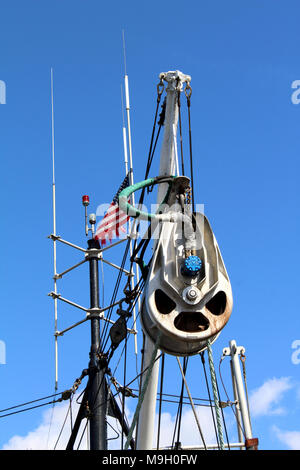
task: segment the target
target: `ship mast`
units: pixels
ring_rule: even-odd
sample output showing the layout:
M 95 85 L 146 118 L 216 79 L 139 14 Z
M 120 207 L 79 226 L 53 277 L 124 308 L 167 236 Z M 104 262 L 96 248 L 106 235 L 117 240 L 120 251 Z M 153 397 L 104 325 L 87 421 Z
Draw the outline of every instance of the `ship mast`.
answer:
M 164 128 L 164 134 L 160 159 L 160 166 L 159 175 L 164 176 L 175 175 L 177 150 L 176 145 L 176 138 L 178 119 L 178 111 L 177 94 L 179 89 L 181 91 L 184 82 L 190 82 L 191 77 L 183 74 L 178 71 L 168 71 L 170 72 L 160 74 L 160 79 L 165 80 L 168 84 L 166 90 L 166 106 Z M 155 415 L 159 368 L 159 360 L 155 360 L 139 415 L 137 434 L 137 443 L 136 448 L 146 450 L 152 449 Z M 149 365 L 156 347 L 146 333 L 145 335 L 143 363 L 143 370 L 147 369 Z M 166 184 L 162 184 L 158 186 L 157 200 L 157 204 L 160 204 L 166 192 Z M 158 350 L 156 358 L 161 353 Z

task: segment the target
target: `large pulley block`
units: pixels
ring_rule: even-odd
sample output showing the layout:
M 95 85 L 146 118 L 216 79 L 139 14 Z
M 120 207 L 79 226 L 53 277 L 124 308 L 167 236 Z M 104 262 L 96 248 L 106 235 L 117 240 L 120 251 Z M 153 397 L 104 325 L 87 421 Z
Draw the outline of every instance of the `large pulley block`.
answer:
M 189 186 L 189 179 L 185 177 L 171 177 L 167 176 L 149 179 L 126 188 L 119 195 L 120 208 L 132 216 L 151 221 L 159 232 L 145 285 L 142 302 L 141 321 L 144 330 L 155 344 L 159 331 L 161 335 L 159 347 L 163 352 L 178 356 L 187 356 L 197 354 L 207 347 L 208 341 L 213 342 L 227 323 L 231 314 L 233 302 L 230 281 L 215 237 L 207 218 L 204 214 L 185 212 L 183 205 L 184 194 Z M 145 213 L 133 207 L 128 201 L 129 196 L 138 189 L 167 182 L 167 192 L 164 202 L 168 208 L 155 214 Z
M 160 349 L 167 353 L 178 356 L 187 356 L 196 354 L 207 348 L 208 340 L 212 343 L 226 324 L 231 314 L 233 302 L 230 281 L 216 240 L 207 218 L 202 213 L 195 213 L 194 220 L 196 247 L 190 256 L 186 255 L 185 244 L 181 224 L 168 222 L 162 224 L 160 237 L 151 264 L 145 287 L 142 305 L 141 320 L 144 330 L 155 343 L 159 331 L 161 332 Z

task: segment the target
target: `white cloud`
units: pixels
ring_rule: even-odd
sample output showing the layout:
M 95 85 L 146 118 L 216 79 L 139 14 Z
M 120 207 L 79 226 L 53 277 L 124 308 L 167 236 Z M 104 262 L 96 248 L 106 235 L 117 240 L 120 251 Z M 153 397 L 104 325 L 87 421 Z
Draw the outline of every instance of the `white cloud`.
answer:
M 55 406 L 54 410 L 48 409 L 42 416 L 41 424 L 24 436 L 15 435 L 3 446 L 2 450 L 41 450 L 54 449 L 54 447 L 58 450 L 65 449 L 69 438 L 71 429 L 70 422 L 70 413 L 68 416 L 62 434 L 56 446 L 56 443 L 68 411 L 69 403 L 66 402 Z M 202 442 L 191 407 L 184 407 L 182 417 L 180 439 L 182 445 L 202 446 Z M 206 444 L 215 444 L 216 440 L 214 427 L 210 408 L 197 408 L 197 413 Z M 162 413 L 161 421 L 160 442 L 160 447 L 170 446 L 172 443 L 173 434 L 176 418 L 169 413 Z M 120 426 L 115 419 L 109 417 L 108 420 L 112 427 L 108 426 L 108 437 L 112 439 L 108 443 L 109 450 L 120 449 Z M 79 407 L 74 399 L 74 407 L 72 411 L 73 424 Z M 82 440 L 80 449 L 87 449 L 87 438 L 86 434 Z M 132 412 L 126 408 L 126 414 L 130 423 L 133 416 Z M 82 434 L 86 420 L 85 419 L 78 434 L 79 438 Z M 158 418 L 156 415 L 156 427 L 154 435 L 156 436 Z M 153 444 L 154 449 L 157 443 L 155 436 Z M 78 448 L 76 444 L 73 448 Z M 124 443 L 127 441 L 125 436 Z
M 65 402 L 47 410 L 42 416 L 42 420 L 41 424 L 24 436 L 16 435 L 9 439 L 9 441 L 3 446 L 2 450 L 65 450 L 71 433 L 71 422 L 69 408 L 69 402 Z M 107 430 L 109 441 L 109 449 L 120 449 L 121 441 L 121 437 L 120 426 L 116 419 L 108 417 L 109 424 Z M 88 435 L 89 431 L 86 425 L 86 419 L 83 419 L 77 435 L 77 439 L 73 449 L 77 449 L 80 442 L 79 450 L 88 450 Z M 73 399 L 72 414 L 72 419 L 73 425 L 79 408 L 75 398 Z M 133 414 L 126 408 L 126 415 L 130 421 Z M 125 436 L 124 443 L 127 441 Z M 64 427 L 63 424 L 66 419 Z
M 70 412 L 68 415 L 63 431 L 57 444 L 56 443 L 68 411 L 69 406 L 69 402 L 65 402 L 47 410 L 42 416 L 42 420 L 41 424 L 24 436 L 16 435 L 11 438 L 3 447 L 2 450 L 52 450 L 56 445 L 56 449 L 65 449 L 70 435 Z M 73 420 L 78 407 L 74 399 L 74 406 L 72 408 Z M 84 440 L 80 449 L 84 449 L 86 447 L 86 443 Z M 79 437 L 81 434 L 79 431 Z
M 42 416 L 41 424 L 24 436 L 15 435 L 3 446 L 3 450 L 32 449 L 36 450 L 53 449 L 65 449 L 71 432 L 69 415 L 59 440 L 56 446 L 56 443 L 70 404 L 66 402 L 55 406 L 54 410 L 48 409 Z M 285 393 L 293 387 L 290 377 L 271 378 L 264 382 L 262 386 L 253 391 L 250 395 L 250 402 L 251 416 L 256 417 L 266 415 L 278 415 L 284 413 L 284 408 L 280 405 Z M 193 413 L 190 407 L 184 407 L 182 416 L 180 441 L 183 446 L 201 446 L 202 442 Z M 210 408 L 198 407 L 197 412 L 201 427 L 203 431 L 206 444 L 216 444 L 215 431 Z M 176 418 L 166 411 L 161 418 L 160 447 L 171 446 Z M 120 426 L 114 418 L 108 418 L 112 427 L 108 426 L 109 449 L 120 449 Z M 281 431 L 277 429 L 276 433 L 279 439 L 291 448 L 299 448 L 300 433 L 296 431 Z M 73 422 L 78 410 L 77 400 L 73 400 L 74 406 L 72 410 Z M 86 449 L 88 444 L 86 435 L 81 444 L 81 449 Z M 126 408 L 127 418 L 131 421 L 133 414 L 130 410 Z M 78 434 L 80 437 L 86 421 L 83 419 L 83 424 Z M 156 436 L 153 442 L 154 449 L 156 446 Z M 156 431 L 158 420 L 156 416 Z
M 203 445 L 194 414 L 190 407 L 185 407 L 183 410 L 181 424 L 180 441 L 183 446 L 201 446 Z M 197 409 L 197 415 L 204 438 L 206 444 L 215 444 L 216 442 L 215 431 L 210 408 L 202 407 Z M 162 413 L 161 421 L 160 440 L 160 447 L 172 446 L 173 433 L 176 417 L 171 415 L 170 413 Z M 156 447 L 156 439 L 153 443 L 154 447 Z M 157 421 L 156 423 L 156 430 L 157 428 Z M 177 433 L 176 438 L 177 440 Z
M 265 415 L 277 415 L 282 414 L 286 411 L 283 407 L 279 406 L 279 404 L 283 397 L 285 393 L 293 387 L 290 377 L 283 377 L 279 378 L 275 378 L 267 380 L 263 385 L 252 392 L 250 396 L 250 406 L 251 414 L 255 417 Z
M 273 425 L 272 429 L 275 434 L 276 434 L 278 439 L 288 447 L 288 449 L 293 450 L 299 450 L 300 448 L 300 431 L 284 431 Z

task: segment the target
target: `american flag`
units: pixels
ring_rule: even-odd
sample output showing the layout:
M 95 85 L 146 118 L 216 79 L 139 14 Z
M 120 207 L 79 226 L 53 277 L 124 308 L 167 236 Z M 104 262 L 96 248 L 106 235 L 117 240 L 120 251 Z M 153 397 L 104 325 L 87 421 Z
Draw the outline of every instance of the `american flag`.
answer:
M 118 203 L 118 199 L 120 192 L 124 189 L 129 186 L 129 177 L 128 173 L 118 190 L 101 222 L 97 227 L 95 235 L 95 239 L 100 241 L 101 244 L 105 244 L 107 239 L 111 241 L 115 236 L 119 238 L 119 229 L 123 230 L 122 226 L 126 224 L 130 217 L 127 214 L 120 210 Z

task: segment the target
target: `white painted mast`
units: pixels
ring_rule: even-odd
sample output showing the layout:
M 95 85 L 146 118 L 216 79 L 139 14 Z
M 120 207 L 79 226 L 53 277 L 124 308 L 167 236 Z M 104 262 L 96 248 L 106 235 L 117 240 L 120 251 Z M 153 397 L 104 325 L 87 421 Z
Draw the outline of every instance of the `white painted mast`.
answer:
M 175 175 L 177 167 L 176 161 L 177 155 L 177 149 L 176 138 L 178 119 L 178 110 L 177 95 L 178 89 L 182 90 L 182 83 L 191 81 L 191 77 L 183 74 L 178 71 L 171 71 L 166 73 L 160 74 L 160 78 L 164 79 L 168 84 L 166 90 L 167 94 L 164 127 L 164 135 L 161 152 L 159 175 Z M 151 450 L 153 447 L 153 442 L 155 415 L 157 392 L 159 369 L 159 360 L 156 360 L 154 364 L 143 402 L 141 407 L 137 429 L 136 446 L 138 450 Z M 154 350 L 155 346 L 149 337 L 145 334 L 143 369 L 144 370 L 149 366 Z M 157 204 L 161 204 L 166 192 L 166 184 L 160 184 L 158 187 Z M 158 350 L 156 358 L 161 353 Z M 145 380 L 145 373 L 142 379 Z

